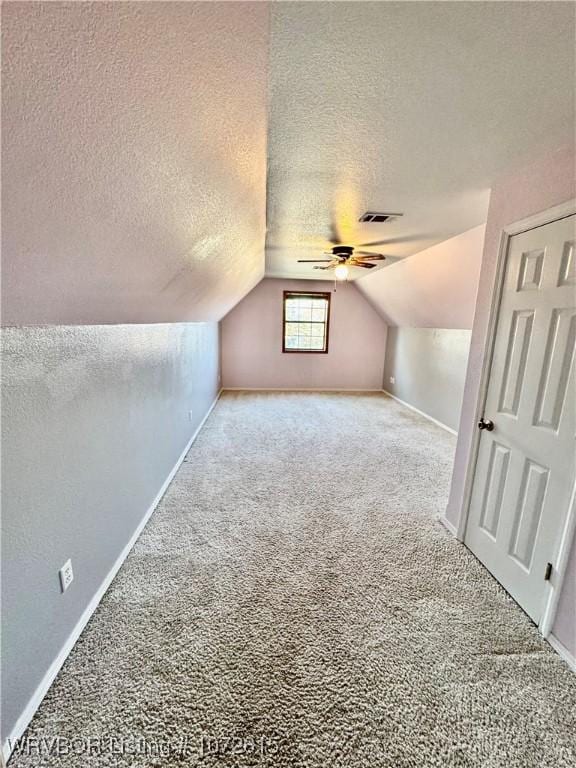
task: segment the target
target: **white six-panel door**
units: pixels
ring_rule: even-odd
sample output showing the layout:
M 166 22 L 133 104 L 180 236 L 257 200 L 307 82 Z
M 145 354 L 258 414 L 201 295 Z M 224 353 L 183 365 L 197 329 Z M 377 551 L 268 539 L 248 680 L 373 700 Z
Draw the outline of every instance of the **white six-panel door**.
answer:
M 540 621 L 544 608 L 548 563 L 552 564 L 569 507 L 575 475 L 576 398 L 575 363 L 576 321 L 576 275 L 575 216 L 570 216 L 512 237 L 509 246 L 482 429 L 472 491 L 465 542 L 536 623 Z

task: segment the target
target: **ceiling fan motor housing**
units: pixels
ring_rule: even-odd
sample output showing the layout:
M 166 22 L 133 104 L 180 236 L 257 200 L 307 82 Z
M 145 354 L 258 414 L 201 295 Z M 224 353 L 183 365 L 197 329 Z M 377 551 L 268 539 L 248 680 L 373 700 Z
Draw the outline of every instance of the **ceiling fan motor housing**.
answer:
M 343 246 L 340 245 L 333 247 L 332 252 L 335 257 L 341 257 L 348 258 L 352 256 L 354 248 L 350 246 Z

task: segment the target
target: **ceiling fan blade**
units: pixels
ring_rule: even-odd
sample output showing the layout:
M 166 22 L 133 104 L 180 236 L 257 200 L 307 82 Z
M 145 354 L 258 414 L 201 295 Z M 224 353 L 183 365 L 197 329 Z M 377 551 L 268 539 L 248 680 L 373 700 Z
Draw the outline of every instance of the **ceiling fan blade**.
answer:
M 326 270 L 332 269 L 337 265 L 335 264 L 330 264 L 327 266 L 314 266 L 313 269 Z
M 301 259 L 296 261 L 299 263 L 306 263 L 325 262 L 330 262 L 333 260 L 331 259 Z
M 356 266 L 358 267 L 371 269 L 376 267 L 378 265 L 374 264 L 366 263 L 353 260 L 354 261 L 351 261 L 352 266 Z
M 379 260 L 379 261 L 387 259 L 383 254 L 373 253 L 362 251 L 355 251 L 354 256 L 363 260 L 366 259 Z

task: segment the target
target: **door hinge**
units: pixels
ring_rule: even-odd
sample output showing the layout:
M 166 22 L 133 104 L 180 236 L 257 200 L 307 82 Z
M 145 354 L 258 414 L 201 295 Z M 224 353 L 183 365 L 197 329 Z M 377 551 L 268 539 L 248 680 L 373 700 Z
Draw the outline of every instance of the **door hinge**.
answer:
M 545 571 L 544 578 L 545 581 L 549 581 L 551 579 L 553 568 L 552 563 L 548 562 L 546 565 Z

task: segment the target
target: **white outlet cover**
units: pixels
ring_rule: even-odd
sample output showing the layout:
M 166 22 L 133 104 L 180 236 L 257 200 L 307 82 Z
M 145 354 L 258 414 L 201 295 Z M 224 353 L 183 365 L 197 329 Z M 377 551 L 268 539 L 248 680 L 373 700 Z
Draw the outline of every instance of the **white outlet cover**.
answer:
M 72 582 L 74 577 L 72 565 L 70 558 L 61 568 L 59 571 L 60 582 L 61 586 L 61 591 L 64 592 L 66 591 Z
M 193 411 L 191 410 L 190 409 L 188 413 L 189 421 L 193 422 Z
M 395 384 L 395 377 L 391 376 L 390 379 L 389 378 L 391 384 Z

